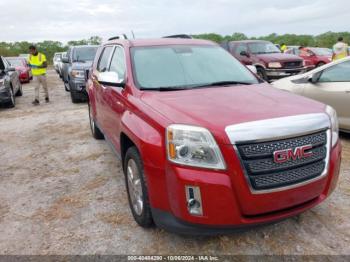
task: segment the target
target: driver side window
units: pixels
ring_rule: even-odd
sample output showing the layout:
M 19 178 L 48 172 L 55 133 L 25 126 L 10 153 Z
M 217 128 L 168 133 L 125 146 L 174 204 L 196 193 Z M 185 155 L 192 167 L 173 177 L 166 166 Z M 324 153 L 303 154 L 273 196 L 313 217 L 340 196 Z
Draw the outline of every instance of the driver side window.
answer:
M 318 82 L 350 82 L 350 61 L 348 61 L 336 65 L 323 71 L 323 72 L 320 77 Z
M 235 55 L 240 56 L 241 56 L 241 53 L 244 52 L 248 53 L 248 49 L 247 45 L 243 44 L 239 44 L 236 49 L 235 51 Z

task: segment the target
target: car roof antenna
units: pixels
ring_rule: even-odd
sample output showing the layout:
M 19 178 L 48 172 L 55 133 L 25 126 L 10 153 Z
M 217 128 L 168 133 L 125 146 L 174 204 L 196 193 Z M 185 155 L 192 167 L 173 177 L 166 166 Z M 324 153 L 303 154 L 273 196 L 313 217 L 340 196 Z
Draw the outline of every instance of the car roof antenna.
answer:
M 136 40 L 135 35 L 133 31 L 132 29 L 131 32 L 134 40 L 135 38 Z

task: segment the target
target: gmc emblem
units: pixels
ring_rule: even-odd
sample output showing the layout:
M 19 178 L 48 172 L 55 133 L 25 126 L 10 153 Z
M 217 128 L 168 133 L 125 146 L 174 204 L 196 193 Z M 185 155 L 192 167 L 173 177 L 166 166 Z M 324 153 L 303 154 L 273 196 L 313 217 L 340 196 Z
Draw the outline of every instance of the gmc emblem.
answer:
M 309 157 L 313 154 L 311 150 L 312 149 L 312 145 L 306 145 L 304 146 L 297 147 L 293 150 L 292 148 L 290 149 L 281 150 L 273 152 L 274 162 L 279 164 L 284 163 L 291 160 L 295 160 Z

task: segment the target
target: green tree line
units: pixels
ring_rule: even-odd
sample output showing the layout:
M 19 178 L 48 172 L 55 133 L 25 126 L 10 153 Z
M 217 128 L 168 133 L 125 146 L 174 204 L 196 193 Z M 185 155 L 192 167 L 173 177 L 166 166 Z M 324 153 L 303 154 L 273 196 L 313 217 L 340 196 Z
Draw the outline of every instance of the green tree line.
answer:
M 49 64 L 52 64 L 52 60 L 54 53 L 59 52 L 63 52 L 67 50 L 69 46 L 84 45 L 98 45 L 102 43 L 102 38 L 97 36 L 93 36 L 88 39 L 84 39 L 75 41 L 70 41 L 66 44 L 61 43 L 63 42 L 47 40 L 40 42 L 35 43 L 31 43 L 27 41 L 15 42 L 0 42 L 0 55 L 5 57 L 10 56 L 17 56 L 20 54 L 26 54 L 30 51 L 28 50 L 30 45 L 35 45 L 39 51 L 45 54 L 47 58 Z
M 222 35 L 214 33 L 209 33 L 193 35 L 194 38 L 211 40 L 219 43 L 223 41 L 240 40 L 265 40 L 270 41 L 276 44 L 280 44 L 284 43 L 288 45 L 297 45 L 319 47 L 326 47 L 331 48 L 336 43 L 339 36 L 343 36 L 346 43 L 350 43 L 350 32 L 327 32 L 322 34 L 314 36 L 315 35 L 307 35 L 287 34 L 279 35 L 275 33 L 266 36 L 256 37 L 249 37 L 242 33 L 234 33 L 231 35 Z M 47 57 L 49 63 L 52 63 L 52 59 L 55 52 L 62 52 L 67 50 L 69 46 L 93 44 L 98 45 L 102 43 L 102 38 L 98 36 L 93 36 L 89 38 L 76 41 L 69 41 L 66 45 L 61 42 L 48 40 L 36 43 L 31 43 L 26 41 L 16 42 L 0 42 L 0 55 L 5 56 L 17 56 L 20 54 L 28 53 L 29 46 L 33 44 L 37 46 L 38 50 L 44 53 Z
M 266 36 L 256 37 L 249 37 L 242 33 L 234 33 L 231 35 L 221 35 L 213 33 L 205 34 L 193 35 L 194 38 L 211 40 L 219 43 L 223 41 L 228 41 L 251 40 L 265 40 L 270 41 L 276 44 L 280 44 L 284 43 L 287 45 L 297 45 L 309 47 L 325 47 L 330 48 L 336 43 L 339 36 L 343 37 L 345 42 L 350 43 L 350 32 L 327 32 L 322 34 L 314 36 L 315 35 L 307 35 L 287 34 L 279 35 L 275 33 Z

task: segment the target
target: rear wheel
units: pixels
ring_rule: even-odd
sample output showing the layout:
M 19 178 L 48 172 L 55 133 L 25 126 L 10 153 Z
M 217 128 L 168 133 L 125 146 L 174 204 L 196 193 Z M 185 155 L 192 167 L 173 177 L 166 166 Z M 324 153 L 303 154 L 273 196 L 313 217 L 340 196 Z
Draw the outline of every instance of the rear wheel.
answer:
M 12 87 L 11 87 L 9 91 L 10 93 L 10 100 L 7 105 L 10 109 L 11 108 L 15 107 L 15 95 L 14 95 Z
M 92 109 L 90 103 L 88 103 L 89 117 L 90 126 L 92 134 L 92 135 L 95 139 L 100 140 L 104 139 L 104 135 L 103 134 L 100 130 L 96 125 L 93 116 Z
M 19 88 L 16 94 L 16 96 L 22 96 L 23 94 L 22 84 L 20 82 L 19 84 Z
M 153 222 L 151 210 L 149 202 L 148 194 L 145 177 L 144 175 L 143 164 L 141 157 L 136 147 L 133 146 L 128 149 L 125 156 L 124 163 L 124 172 L 127 189 L 129 203 L 133 216 L 135 220 L 141 227 L 148 228 L 152 226 Z
M 318 67 L 325 65 L 325 63 L 324 62 L 320 62 L 315 66 Z

